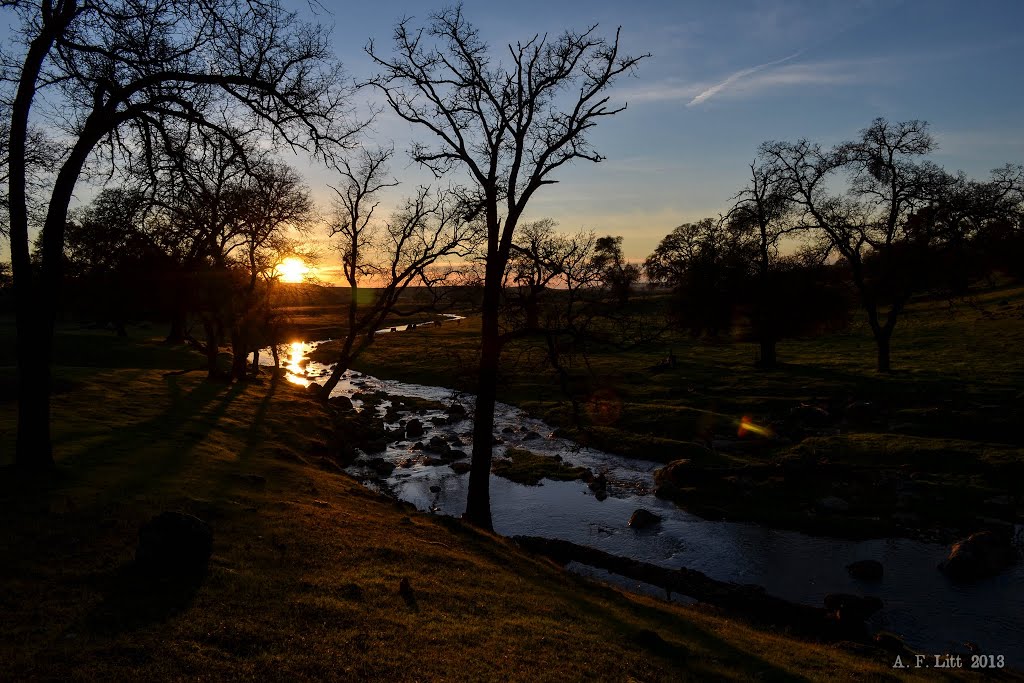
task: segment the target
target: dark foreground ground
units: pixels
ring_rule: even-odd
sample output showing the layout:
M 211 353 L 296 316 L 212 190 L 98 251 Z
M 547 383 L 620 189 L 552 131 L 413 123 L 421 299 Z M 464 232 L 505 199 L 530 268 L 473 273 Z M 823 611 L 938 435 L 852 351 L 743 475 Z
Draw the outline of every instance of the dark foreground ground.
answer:
M 491 535 L 476 532 L 456 522 L 422 515 L 366 490 L 325 457 L 331 436 L 326 409 L 290 384 L 268 380 L 232 386 L 203 382 L 201 373 L 175 373 L 202 364 L 187 350 L 162 347 L 154 341 L 119 340 L 100 334 L 65 330 L 61 335 L 54 411 L 58 472 L 47 481 L 27 481 L 5 468 L 0 485 L 0 680 L 615 680 L 873 680 L 912 677 L 933 681 L 948 672 L 892 670 L 892 655 L 865 646 L 819 645 L 750 627 L 706 608 L 684 608 L 594 585 Z M 155 581 L 138 573 L 133 562 L 139 527 L 163 510 L 186 511 L 210 522 L 214 551 L 206 573 L 190 581 Z M 12 369 L 1 370 L 0 451 L 6 460 L 12 453 L 16 405 L 11 399 Z

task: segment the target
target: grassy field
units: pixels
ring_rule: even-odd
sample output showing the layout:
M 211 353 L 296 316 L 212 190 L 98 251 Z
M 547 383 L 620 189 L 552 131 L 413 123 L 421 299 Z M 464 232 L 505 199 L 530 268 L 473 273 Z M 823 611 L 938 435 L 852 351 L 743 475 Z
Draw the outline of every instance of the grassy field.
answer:
M 47 482 L 21 480 L 8 467 L 0 478 L 0 609 L 0 680 L 582 680 L 879 680 L 893 677 L 891 655 L 870 649 L 810 644 L 755 629 L 706 610 L 674 606 L 594 584 L 521 552 L 507 541 L 463 527 L 459 522 L 424 515 L 365 490 L 322 454 L 330 437 L 327 409 L 290 384 L 269 380 L 231 385 L 203 382 L 201 373 L 172 374 L 201 365 L 202 359 L 183 349 L 67 329 L 59 337 L 58 395 L 53 399 L 58 474 Z M 134 575 L 132 561 L 139 526 L 162 509 L 190 512 L 209 522 L 214 534 L 213 558 L 202 583 L 172 590 Z M 0 453 L 12 453 L 16 407 L 10 390 L 12 371 L 4 368 L 0 424 Z M 398 592 L 402 578 L 409 579 L 412 595 Z
M 866 536 L 892 533 L 948 539 L 990 524 L 991 520 L 1012 521 L 1019 514 L 1024 474 L 1024 373 L 1024 289 L 1014 288 L 979 293 L 964 301 L 928 300 L 913 303 L 895 330 L 892 374 L 874 372 L 874 343 L 863 321 L 840 333 L 779 343 L 780 366 L 770 372 L 754 368 L 755 345 L 669 334 L 653 343 L 627 350 L 593 347 L 573 367 L 573 386 L 580 409 L 576 415 L 553 372 L 543 364 L 543 350 L 519 342 L 504 354 L 500 399 L 522 406 L 580 441 L 624 455 L 666 462 L 689 459 L 666 483 L 663 493 L 703 516 L 748 519 L 838 535 Z M 379 338 L 354 366 L 376 376 L 473 390 L 480 319 L 472 319 Z M 821 499 L 839 497 L 849 509 L 822 510 Z M 769 433 L 738 434 L 744 419 Z M 674 367 L 659 367 L 670 351 L 678 359 Z M 330 359 L 330 344 L 320 349 L 320 359 Z

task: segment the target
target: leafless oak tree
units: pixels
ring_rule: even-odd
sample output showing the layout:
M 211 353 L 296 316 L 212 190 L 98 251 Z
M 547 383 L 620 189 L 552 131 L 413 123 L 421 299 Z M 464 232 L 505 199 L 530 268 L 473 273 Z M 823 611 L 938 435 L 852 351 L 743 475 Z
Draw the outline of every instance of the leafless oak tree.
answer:
M 607 90 L 619 75 L 631 72 L 642 57 L 622 56 L 619 51 L 618 33 L 612 42 L 596 36 L 596 25 L 582 32 L 568 31 L 558 36 L 536 35 L 525 42 L 507 45 L 506 61 L 498 61 L 458 6 L 432 15 L 427 27 L 417 29 L 406 19 L 394 29 L 394 53 L 388 56 L 371 43 L 366 50 L 382 71 L 373 81 L 396 115 L 422 129 L 430 141 L 415 145 L 412 157 L 439 176 L 455 169 L 468 175 L 476 198 L 476 210 L 485 220 L 487 240 L 482 317 L 482 345 L 466 520 L 483 528 L 491 528 L 489 485 L 492 433 L 500 353 L 499 304 L 506 265 L 510 255 L 514 231 L 531 198 L 541 187 L 557 182 L 552 175 L 565 164 L 578 160 L 601 161 L 601 157 L 588 141 L 588 132 L 603 119 L 625 109 L 611 104 Z
M 153 141 L 183 128 L 227 131 L 228 122 L 245 135 L 263 133 L 271 140 L 329 155 L 333 145 L 345 143 L 353 130 L 345 111 L 346 93 L 329 52 L 325 30 L 305 24 L 275 0 L 248 3 L 240 0 L 5 0 L 2 7 L 16 15 L 22 41 L 20 53 L 4 57 L 3 78 L 9 123 L 7 151 L 8 207 L 18 333 L 19 413 L 16 462 L 25 468 L 44 469 L 53 464 L 50 436 L 50 371 L 55 306 L 59 298 L 65 221 L 69 202 L 84 168 L 91 159 L 148 155 Z M 62 142 L 44 203 L 42 268 L 36 278 L 29 261 L 29 139 L 34 124 L 53 129 Z
M 343 271 L 350 293 L 347 309 L 347 327 L 336 362 L 321 391 L 321 396 L 326 400 L 355 359 L 374 341 L 375 333 L 389 316 L 396 313 L 403 293 L 411 286 L 422 286 L 431 291 L 450 283 L 456 270 L 451 261 L 460 261 L 475 249 L 480 239 L 477 223 L 466 219 L 466 210 L 456 193 L 423 187 L 385 222 L 376 221 L 374 214 L 379 205 L 379 192 L 398 184 L 389 177 L 387 164 L 393 153 L 390 149 L 378 150 L 363 149 L 355 163 L 345 159 L 340 166 L 342 181 L 334 190 L 337 195 L 335 217 L 328 227 L 342 257 Z M 400 311 L 410 315 L 417 311 Z
M 891 371 L 890 342 L 896 324 L 917 283 L 905 268 L 913 259 L 912 249 L 927 246 L 915 232 L 910 217 L 934 198 L 938 170 L 934 165 L 917 160 L 934 149 L 935 143 L 924 122 L 916 120 L 898 123 L 877 119 L 857 139 L 828 150 L 808 141 L 767 143 L 761 147 L 761 157 L 778 172 L 791 189 L 791 200 L 801 214 L 804 227 L 825 236 L 829 244 L 847 263 L 877 346 L 877 369 L 881 372 Z M 841 195 L 831 194 L 826 185 L 836 171 L 849 172 L 850 181 L 846 192 Z

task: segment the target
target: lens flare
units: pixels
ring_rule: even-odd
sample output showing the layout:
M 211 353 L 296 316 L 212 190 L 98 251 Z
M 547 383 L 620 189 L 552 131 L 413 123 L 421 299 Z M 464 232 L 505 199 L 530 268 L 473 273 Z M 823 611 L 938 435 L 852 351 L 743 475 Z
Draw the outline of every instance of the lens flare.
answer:
M 749 416 L 744 416 L 740 419 L 737 434 L 740 438 L 751 434 L 767 438 L 773 437 L 773 433 L 770 428 L 755 424 Z

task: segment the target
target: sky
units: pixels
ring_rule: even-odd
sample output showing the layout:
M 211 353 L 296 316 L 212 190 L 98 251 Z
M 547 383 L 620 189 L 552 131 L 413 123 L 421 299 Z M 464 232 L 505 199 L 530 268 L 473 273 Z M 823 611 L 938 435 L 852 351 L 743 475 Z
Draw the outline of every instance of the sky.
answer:
M 595 147 L 607 160 L 597 164 L 583 161 L 557 174 L 558 184 L 542 189 L 530 203 L 527 218 L 553 217 L 564 230 L 592 229 L 600 234 L 622 234 L 627 258 L 641 260 L 677 225 L 725 210 L 740 187 L 761 141 L 806 138 L 830 144 L 853 138 L 877 116 L 894 121 L 926 120 L 940 147 L 931 159 L 945 167 L 980 176 L 1007 162 L 1024 163 L 1024 95 L 1019 68 L 1024 64 L 1024 2 L 904 1 L 843 0 L 838 2 L 783 0 L 745 1 L 521 1 L 511 4 L 468 0 L 464 12 L 486 41 L 498 47 L 542 33 L 599 24 L 598 32 L 610 36 L 621 26 L 621 45 L 626 54 L 650 53 L 631 77 L 621 78 L 612 91 L 613 101 L 627 104 L 627 110 L 600 123 L 591 136 Z M 333 26 L 336 51 L 353 77 L 372 74 L 372 65 L 362 49 L 371 37 L 382 50 L 390 47 L 393 22 L 406 15 L 423 22 L 434 7 L 418 3 L 381 0 L 318 17 Z M 376 121 L 374 137 L 405 152 L 418 132 L 387 112 Z M 392 167 L 398 179 L 423 179 L 402 155 Z M 309 178 L 315 192 L 318 182 L 313 170 Z
M 466 0 L 463 9 L 484 40 L 497 48 L 542 33 L 599 24 L 598 32 L 609 37 L 621 26 L 621 48 L 626 54 L 650 53 L 632 76 L 620 79 L 613 88 L 611 101 L 628 105 L 626 111 L 600 122 L 590 138 L 606 160 L 598 164 L 582 161 L 557 173 L 557 185 L 542 188 L 531 202 L 525 219 L 554 218 L 565 231 L 587 230 L 623 236 L 626 257 L 642 261 L 675 226 L 726 210 L 731 196 L 744 184 L 749 165 L 762 141 L 807 138 L 829 144 L 852 138 L 875 118 L 927 120 L 940 147 L 931 159 L 947 168 L 980 177 L 1006 162 L 1024 163 L 1024 91 L 1019 70 L 1024 61 L 1024 1 L 772 0 L 689 1 L 519 0 L 514 3 Z M 365 78 L 374 72 L 364 48 L 372 38 L 380 51 L 389 51 L 394 23 L 406 15 L 421 23 L 441 5 L 395 0 L 339 4 L 328 1 L 285 0 L 305 17 L 332 26 L 333 47 L 353 79 Z M 394 144 L 399 152 L 391 171 L 404 184 L 385 197 L 385 206 L 396 206 L 403 194 L 429 178 L 405 154 L 412 140 L 423 134 L 386 111 L 376 119 L 368 144 Z M 326 206 L 338 177 L 299 158 L 288 159 L 304 173 L 316 199 Z

